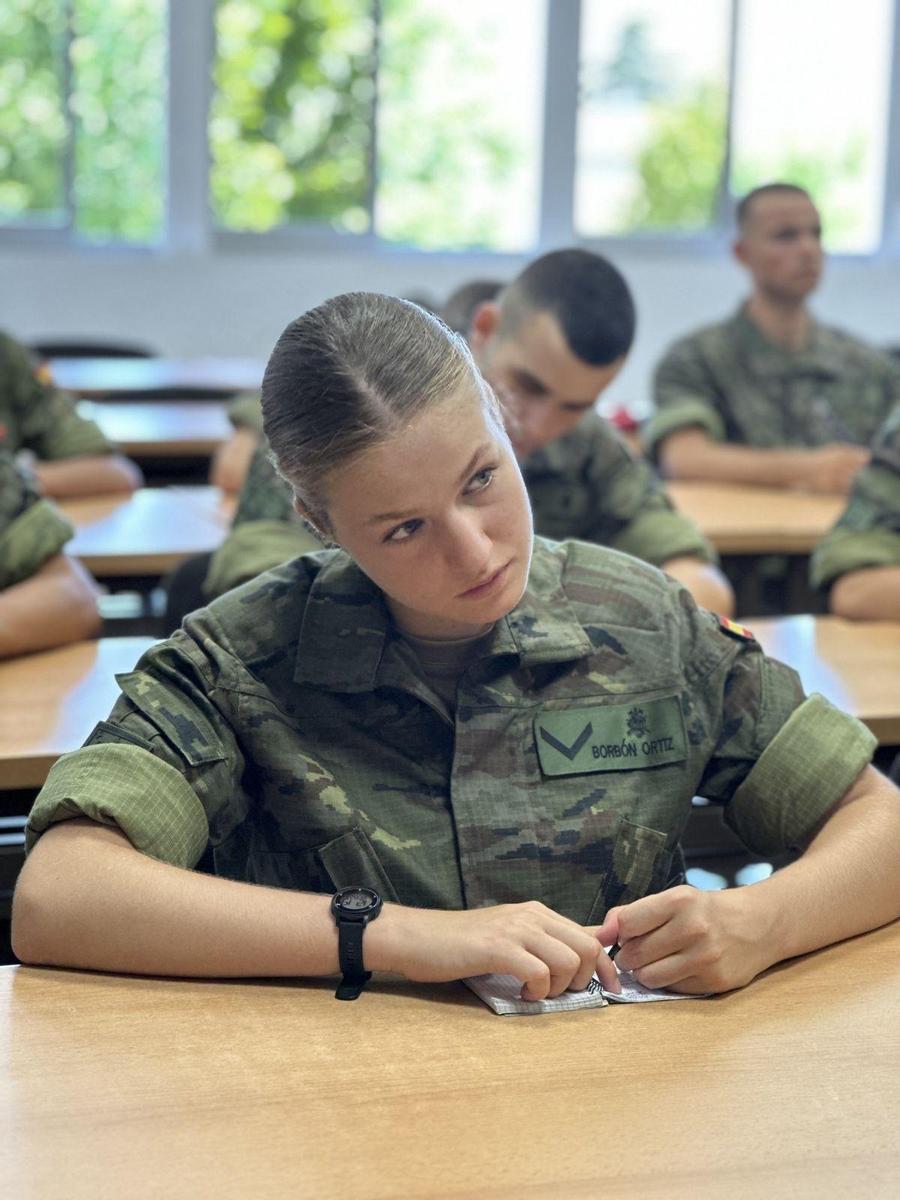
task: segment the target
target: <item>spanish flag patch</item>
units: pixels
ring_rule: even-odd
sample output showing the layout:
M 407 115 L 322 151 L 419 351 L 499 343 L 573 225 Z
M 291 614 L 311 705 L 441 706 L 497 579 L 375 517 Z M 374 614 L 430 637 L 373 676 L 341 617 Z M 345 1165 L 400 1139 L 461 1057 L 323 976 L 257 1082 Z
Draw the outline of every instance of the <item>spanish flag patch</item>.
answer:
M 727 617 L 717 614 L 717 618 L 721 631 L 727 635 L 739 640 L 748 641 L 756 641 L 754 634 L 746 627 L 741 625 Z

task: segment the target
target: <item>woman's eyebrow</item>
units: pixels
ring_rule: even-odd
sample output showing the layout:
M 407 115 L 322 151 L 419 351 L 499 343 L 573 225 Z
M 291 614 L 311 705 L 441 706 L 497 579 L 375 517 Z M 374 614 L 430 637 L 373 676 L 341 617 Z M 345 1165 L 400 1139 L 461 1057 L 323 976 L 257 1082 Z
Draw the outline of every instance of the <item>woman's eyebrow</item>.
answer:
M 366 521 L 366 525 L 371 525 L 386 521 L 397 521 L 409 518 L 417 514 L 418 509 L 409 509 L 404 511 L 393 511 L 374 515 Z M 464 483 L 474 471 L 475 466 L 479 459 L 492 448 L 492 443 L 485 443 L 479 446 L 458 478 L 457 485 Z

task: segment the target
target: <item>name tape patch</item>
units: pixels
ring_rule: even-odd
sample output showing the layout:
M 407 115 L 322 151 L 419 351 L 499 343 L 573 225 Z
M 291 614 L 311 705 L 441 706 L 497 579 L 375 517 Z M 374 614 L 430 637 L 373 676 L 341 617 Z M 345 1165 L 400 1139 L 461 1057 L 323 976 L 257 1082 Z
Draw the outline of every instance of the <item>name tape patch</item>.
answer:
M 552 776 L 647 768 L 682 761 L 687 757 L 683 712 L 677 695 L 647 701 L 543 713 L 534 720 L 535 742 L 543 775 Z

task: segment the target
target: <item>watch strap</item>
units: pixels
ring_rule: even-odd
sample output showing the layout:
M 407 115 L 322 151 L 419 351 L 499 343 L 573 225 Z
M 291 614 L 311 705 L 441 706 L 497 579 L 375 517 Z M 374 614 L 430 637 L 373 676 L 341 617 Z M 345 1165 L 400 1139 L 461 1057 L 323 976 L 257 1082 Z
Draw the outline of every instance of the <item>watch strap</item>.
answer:
M 339 919 L 338 924 L 339 950 L 339 962 L 343 977 L 335 993 L 336 999 L 351 1000 L 358 998 L 365 984 L 371 977 L 371 973 L 365 970 L 363 956 L 363 934 L 367 923 L 366 919 L 358 920 Z

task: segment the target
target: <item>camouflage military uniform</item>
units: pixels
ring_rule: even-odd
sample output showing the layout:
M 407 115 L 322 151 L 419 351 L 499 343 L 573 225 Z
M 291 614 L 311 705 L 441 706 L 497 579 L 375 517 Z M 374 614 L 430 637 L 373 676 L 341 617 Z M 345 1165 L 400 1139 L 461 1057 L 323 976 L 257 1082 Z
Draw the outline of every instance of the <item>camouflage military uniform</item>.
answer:
M 683 554 L 714 562 L 715 552 L 691 520 L 674 510 L 651 467 L 642 460 L 635 460 L 608 422 L 592 411 L 569 433 L 532 456 L 521 468 L 532 506 L 536 533 L 554 539 L 576 538 L 612 547 L 658 565 Z M 309 532 L 293 511 L 290 492 L 268 460 L 267 446 L 260 447 L 250 467 L 231 534 L 214 555 L 205 586 L 211 597 L 294 555 L 315 548 Z M 292 522 L 289 531 L 277 524 L 286 520 Z M 254 527 L 241 528 L 248 522 L 254 522 Z
M 244 428 L 260 434 L 262 433 L 262 416 L 259 392 L 245 392 L 236 396 L 227 405 L 227 415 L 232 425 L 236 429 Z
M 842 332 L 814 323 L 809 348 L 793 353 L 766 339 L 742 309 L 731 320 L 702 330 L 675 343 L 662 359 L 655 373 L 655 414 L 641 432 L 648 453 L 656 453 L 662 441 L 676 430 L 698 425 L 715 439 L 763 449 L 782 447 L 815 447 L 834 442 L 869 443 L 900 397 L 900 372 L 887 356 Z
M 0 591 L 34 575 L 50 558 L 58 553 L 73 534 L 72 528 L 51 503 L 41 498 L 29 482 L 24 471 L 17 467 L 10 452 L 0 447 Z
M 871 463 L 857 473 L 847 507 L 835 526 L 820 542 L 810 560 L 811 581 L 814 587 L 824 588 L 845 573 L 867 567 L 900 565 L 900 403 L 874 441 Z
M 816 695 L 805 700 L 795 672 L 765 657 L 754 640 L 730 635 L 675 582 L 636 559 L 580 542 L 550 543 L 538 539 L 528 588 L 520 604 L 483 639 L 459 680 L 455 711 L 449 717 L 410 645 L 392 625 L 381 593 L 341 551 L 322 551 L 287 563 L 188 616 L 183 629 L 145 654 L 135 671 L 118 677 L 123 695 L 83 748 L 55 764 L 28 820 L 29 846 L 50 823 L 79 814 L 120 826 L 140 851 L 191 868 L 210 843 L 217 874 L 251 882 L 321 892 L 352 884 L 372 885 L 391 901 L 454 909 L 536 898 L 580 922 L 599 921 L 609 907 L 664 887 L 680 869 L 679 841 L 697 793 L 725 803 L 727 819 L 751 847 L 768 854 L 804 841 L 870 760 L 875 740 L 863 726 Z
M 78 416 L 74 398 L 36 378 L 34 364 L 26 351 L 10 337 L 0 333 L 0 445 L 17 452 L 23 449 L 32 451 L 41 461 L 52 461 L 77 456 L 113 453 L 114 448 L 95 423 Z

